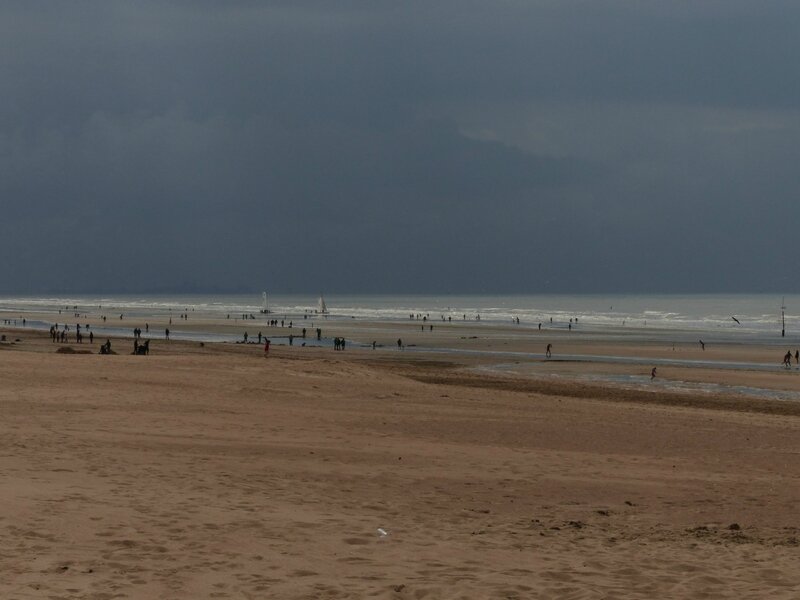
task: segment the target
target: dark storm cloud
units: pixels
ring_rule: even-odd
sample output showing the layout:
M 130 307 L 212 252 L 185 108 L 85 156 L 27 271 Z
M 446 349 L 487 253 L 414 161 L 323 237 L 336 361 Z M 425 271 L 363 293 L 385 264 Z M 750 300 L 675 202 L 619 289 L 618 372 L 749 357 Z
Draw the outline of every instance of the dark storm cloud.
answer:
M 772 261 L 792 241 L 797 181 L 793 160 L 798 150 L 798 45 L 792 28 L 800 9 L 787 2 L 508 2 L 6 2 L 0 10 L 0 193 L 3 197 L 0 286 L 5 291 L 221 290 L 480 291 L 783 289 L 796 287 Z

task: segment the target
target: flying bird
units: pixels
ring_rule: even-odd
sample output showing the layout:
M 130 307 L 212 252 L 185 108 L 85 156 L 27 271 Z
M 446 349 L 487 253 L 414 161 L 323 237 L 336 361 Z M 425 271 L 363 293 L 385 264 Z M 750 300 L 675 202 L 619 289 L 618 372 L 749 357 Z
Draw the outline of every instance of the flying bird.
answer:
M 733 316 L 731 317 L 737 324 L 741 324 L 739 320 L 735 317 Z

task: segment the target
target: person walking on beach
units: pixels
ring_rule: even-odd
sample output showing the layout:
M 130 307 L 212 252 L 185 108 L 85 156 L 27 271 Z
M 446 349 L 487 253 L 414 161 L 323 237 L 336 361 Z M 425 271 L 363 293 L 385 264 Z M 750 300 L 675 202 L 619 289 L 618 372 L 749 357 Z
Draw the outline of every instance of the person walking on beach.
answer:
M 165 331 L 165 339 L 168 340 L 170 339 L 170 332 L 169 328 L 166 328 Z
M 796 362 L 800 367 L 800 350 L 796 350 L 795 354 L 795 358 Z
M 268 356 L 269 349 L 270 345 L 270 340 L 266 338 L 265 337 L 264 353 L 265 357 Z
M 402 349 L 402 342 L 401 338 L 398 338 L 397 343 L 398 349 Z
M 552 356 L 551 350 L 552 348 L 552 344 L 550 343 L 548 343 L 546 347 L 546 357 L 549 358 Z
M 791 368 L 791 363 L 792 355 L 791 351 L 787 351 L 786 355 L 784 357 L 783 361 L 783 365 L 787 368 Z
M 656 367 L 653 367 L 651 371 L 651 381 L 656 377 L 656 373 L 657 369 Z

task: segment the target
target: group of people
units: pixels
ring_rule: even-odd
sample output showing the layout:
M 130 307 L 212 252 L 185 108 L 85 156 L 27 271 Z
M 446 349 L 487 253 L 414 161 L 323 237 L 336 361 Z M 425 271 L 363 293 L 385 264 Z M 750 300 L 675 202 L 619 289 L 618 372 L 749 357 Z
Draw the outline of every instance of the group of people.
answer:
M 58 324 L 54 324 L 50 328 L 49 332 L 53 343 L 68 343 L 70 327 L 66 324 L 60 330 Z M 133 355 L 145 355 L 149 354 L 149 349 L 150 339 L 140 343 L 141 336 L 142 332 L 140 328 L 133 329 L 134 337 L 134 341 Z M 111 342 L 108 338 L 107 341 L 100 346 L 99 354 L 111 354 Z M 77 324 L 75 328 L 75 338 L 77 343 L 82 343 L 84 336 L 81 331 L 81 325 Z M 88 335 L 90 344 L 93 344 L 94 338 L 94 333 L 90 330 Z M 88 323 L 84 328 L 89 329 Z
M 335 337 L 334 340 L 334 350 L 345 350 L 346 343 L 345 338 L 341 337 Z
M 286 323 L 285 319 L 281 319 L 280 321 L 277 319 L 272 319 L 267 322 L 267 326 L 273 327 L 277 327 L 280 323 L 280 327 L 285 327 Z M 293 321 L 289 321 L 288 323 L 288 327 L 291 328 L 293 327 Z
M 424 314 L 420 313 L 409 313 L 409 319 L 414 320 L 419 320 L 426 321 L 432 318 L 429 313 Z M 452 316 L 446 316 L 440 313 L 440 320 L 443 321 L 452 322 Z M 481 320 L 480 314 L 476 314 L 474 318 L 477 322 Z M 468 318 L 465 312 L 462 316 L 462 320 L 466 321 Z M 516 320 L 513 319 L 511 320 L 519 324 L 519 320 L 517 317 Z
M 793 355 L 790 349 L 784 356 L 783 363 L 784 367 L 791 368 L 792 359 Z M 800 350 L 795 350 L 794 356 L 796 363 L 800 368 Z
M 69 326 L 65 324 L 62 329 L 58 329 L 58 324 L 55 324 L 50 327 L 49 333 L 53 343 L 68 343 L 68 338 Z M 76 327 L 76 343 L 83 343 L 83 339 L 84 337 L 81 331 L 81 326 L 79 323 Z M 93 332 L 89 331 L 89 342 L 93 343 L 94 336 Z M 89 329 L 88 324 L 85 329 Z

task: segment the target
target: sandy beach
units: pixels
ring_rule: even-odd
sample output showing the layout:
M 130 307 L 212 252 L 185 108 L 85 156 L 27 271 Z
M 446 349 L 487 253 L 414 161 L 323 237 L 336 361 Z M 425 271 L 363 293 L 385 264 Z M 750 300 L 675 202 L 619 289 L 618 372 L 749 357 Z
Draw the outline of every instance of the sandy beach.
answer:
M 800 279 L 798 272 L 800 86 L 792 83 L 800 50 L 800 2 L 472 1 L 429 2 L 1 1 L 0 121 L 0 600 L 800 600 Z
M 799 593 L 800 403 L 780 396 L 800 392 L 800 370 L 779 370 L 780 350 L 766 346 L 728 345 L 701 350 L 695 346 L 548 336 L 557 354 L 605 355 L 764 363 L 764 370 L 660 365 L 650 388 L 650 365 L 496 356 L 491 351 L 542 353 L 545 338 L 508 328 L 441 330 L 435 344 L 418 325 L 332 325 L 328 330 L 384 345 L 376 350 L 273 346 L 267 359 L 259 345 L 153 341 L 150 356 L 131 356 L 132 340 L 112 340 L 118 355 L 100 356 L 96 344 L 54 344 L 45 333 L 6 329 L 0 355 L 2 417 L 0 598 L 89 598 L 796 598 Z M 425 344 L 488 351 L 471 353 L 425 352 Z M 776 391 L 776 396 L 742 393 L 728 386 Z M 402 352 L 390 346 L 400 333 L 412 347 Z

